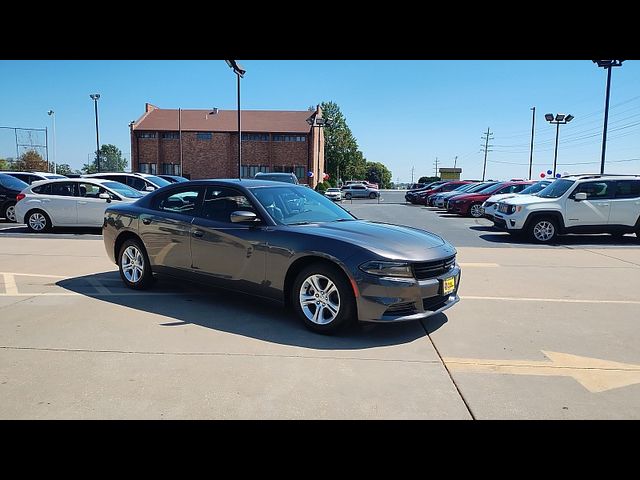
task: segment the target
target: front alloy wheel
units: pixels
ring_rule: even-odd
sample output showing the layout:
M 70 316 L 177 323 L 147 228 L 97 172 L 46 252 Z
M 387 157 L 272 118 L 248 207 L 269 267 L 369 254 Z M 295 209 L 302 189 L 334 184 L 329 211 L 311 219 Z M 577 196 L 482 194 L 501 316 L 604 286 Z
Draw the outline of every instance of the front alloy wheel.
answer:
M 355 301 L 351 286 L 338 267 L 323 263 L 319 263 L 308 266 L 298 273 L 291 292 L 291 302 L 296 312 L 308 328 L 318 333 L 331 334 L 348 324 L 355 317 Z
M 554 221 L 548 218 L 541 218 L 532 222 L 531 232 L 530 232 L 532 239 L 538 242 L 543 243 L 547 243 L 553 240 L 557 233 L 557 229 Z
M 345 199 L 350 200 L 352 196 L 351 193 L 346 193 L 345 195 Z
M 477 203 L 473 203 L 475 204 L 472 204 L 469 211 L 470 215 L 474 218 L 481 218 L 484 212 L 481 204 Z

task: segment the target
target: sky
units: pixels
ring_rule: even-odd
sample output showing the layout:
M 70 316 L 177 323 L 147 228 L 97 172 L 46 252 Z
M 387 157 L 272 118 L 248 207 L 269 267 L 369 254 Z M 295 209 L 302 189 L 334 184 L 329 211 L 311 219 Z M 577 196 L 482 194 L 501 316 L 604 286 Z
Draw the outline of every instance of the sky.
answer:
M 247 72 L 241 83 L 242 109 L 304 110 L 325 100 L 338 103 L 366 159 L 384 163 L 392 172 L 394 181 L 409 182 L 425 175 L 434 175 L 436 156 L 440 166 L 453 167 L 455 156 L 463 178 L 482 179 L 484 154 L 480 152 L 482 134 L 489 128 L 492 134 L 485 178 L 500 179 L 528 177 L 532 114 L 531 107 L 536 106 L 533 178 L 553 167 L 556 127 L 545 122 L 544 113 L 571 113 L 576 119 L 560 128 L 557 171 L 561 173 L 599 172 L 601 151 L 606 72 L 588 60 L 416 61 L 238 60 Z M 236 109 L 236 77 L 223 60 L 100 61 L 0 61 L 0 127 L 49 128 L 49 158 L 53 160 L 52 118 L 46 111 L 55 110 L 57 161 L 79 169 L 95 149 L 95 115 L 90 93 L 99 93 L 99 131 L 101 144 L 113 143 L 130 159 L 129 123 L 143 115 L 146 101 L 163 108 L 210 109 Z M 628 61 L 613 70 L 606 172 L 640 174 L 640 62 Z M 15 157 L 16 145 L 14 130 L 0 129 L 0 158 Z

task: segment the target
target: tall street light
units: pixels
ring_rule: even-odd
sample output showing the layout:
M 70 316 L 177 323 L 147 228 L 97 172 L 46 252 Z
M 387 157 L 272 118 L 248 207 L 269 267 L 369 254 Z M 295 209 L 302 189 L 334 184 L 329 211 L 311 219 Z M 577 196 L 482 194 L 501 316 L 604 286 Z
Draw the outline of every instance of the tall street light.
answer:
M 242 159 L 241 150 L 241 121 L 240 98 L 240 78 L 243 77 L 246 72 L 239 63 L 234 60 L 224 60 L 227 64 L 234 72 L 237 76 L 237 107 L 238 129 L 238 178 L 241 179 L 241 157 Z
M 556 173 L 557 157 L 558 151 L 559 129 L 560 124 L 566 124 L 573 120 L 574 116 L 570 114 L 567 115 L 558 113 L 554 116 L 553 114 L 545 114 L 545 119 L 551 124 L 556 124 L 557 126 L 556 137 L 554 158 L 553 171 L 553 177 L 555 178 Z
M 307 119 L 307 123 L 313 127 L 318 127 L 318 135 L 317 164 L 318 174 L 316 178 L 316 184 L 320 182 L 320 159 L 321 141 L 320 137 L 323 133 L 322 127 L 330 127 L 333 123 L 333 119 L 329 118 L 318 118 L 316 114 L 313 118 Z M 325 161 L 326 164 L 326 158 Z
M 612 67 L 620 67 L 625 60 L 593 60 L 598 66 L 607 69 L 606 97 L 605 100 L 605 109 L 604 118 L 603 135 L 601 159 L 601 168 L 600 173 L 604 174 L 607 132 L 609 106 L 610 94 L 611 72 Z
M 97 171 L 100 172 L 100 154 L 99 137 L 98 114 L 98 99 L 100 98 L 100 94 L 96 93 L 94 94 L 90 94 L 90 98 L 94 101 L 95 117 L 96 131 L 96 145 Z
M 55 117 L 55 112 L 52 110 L 48 110 L 47 114 L 52 117 L 53 129 L 53 154 L 54 152 L 53 159 L 54 169 L 53 173 L 56 174 L 57 172 L 57 167 L 56 146 L 56 138 Z

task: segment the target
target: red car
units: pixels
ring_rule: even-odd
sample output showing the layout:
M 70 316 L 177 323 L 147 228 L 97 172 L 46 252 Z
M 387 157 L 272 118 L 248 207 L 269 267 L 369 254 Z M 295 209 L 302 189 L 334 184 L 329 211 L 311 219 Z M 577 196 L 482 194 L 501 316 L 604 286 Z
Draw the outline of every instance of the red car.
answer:
M 452 191 L 453 190 L 461 185 L 465 184 L 472 183 L 471 181 L 452 181 L 435 186 L 435 188 L 429 189 L 421 192 L 416 195 L 414 203 L 422 205 L 427 205 L 429 197 L 434 194 L 439 193 Z
M 447 205 L 447 211 L 450 213 L 456 213 L 463 216 L 470 216 L 475 218 L 479 218 L 483 216 L 483 212 L 482 205 L 490 196 L 500 194 L 515 193 L 519 192 L 531 184 L 531 182 L 523 181 L 512 182 L 510 181 L 498 183 L 478 192 L 459 195 L 449 201 Z

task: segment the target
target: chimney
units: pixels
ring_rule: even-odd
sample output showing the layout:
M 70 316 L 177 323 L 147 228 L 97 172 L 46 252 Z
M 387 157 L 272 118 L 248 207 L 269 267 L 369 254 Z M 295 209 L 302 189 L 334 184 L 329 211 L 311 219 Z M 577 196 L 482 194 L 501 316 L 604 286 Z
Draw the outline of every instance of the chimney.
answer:
M 145 102 L 145 113 L 147 113 L 153 110 L 159 109 L 158 107 L 154 105 L 147 102 L 146 104 Z

